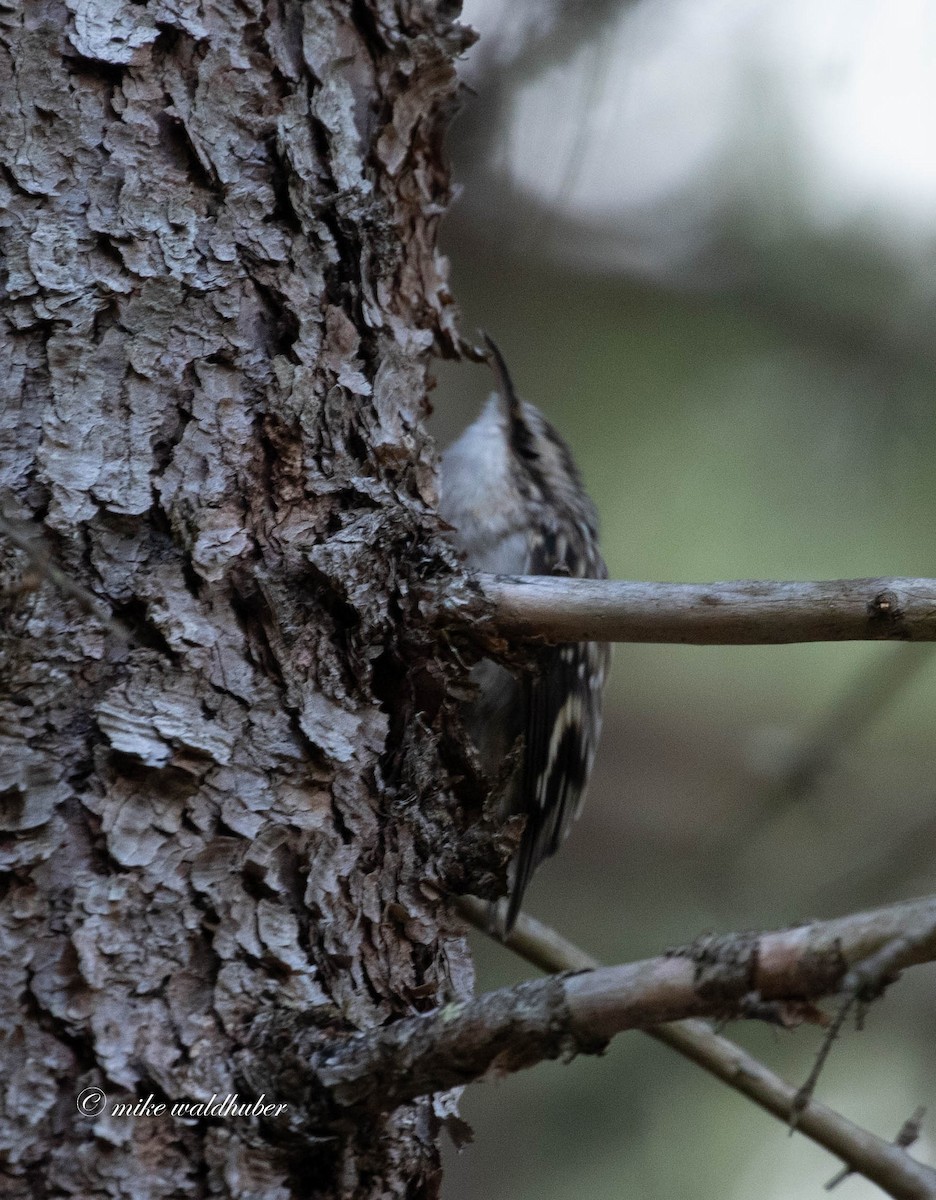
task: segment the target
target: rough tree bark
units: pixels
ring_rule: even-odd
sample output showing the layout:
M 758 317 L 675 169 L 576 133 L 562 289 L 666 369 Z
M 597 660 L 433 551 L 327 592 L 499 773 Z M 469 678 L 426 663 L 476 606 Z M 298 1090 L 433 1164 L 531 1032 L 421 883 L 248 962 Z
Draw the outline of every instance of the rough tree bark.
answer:
M 448 738 L 456 656 L 428 639 L 420 610 L 423 582 L 454 569 L 433 517 L 433 452 L 423 430 L 429 352 L 457 353 L 453 312 L 434 238 L 449 192 L 440 143 L 455 100 L 454 56 L 469 42 L 452 6 L 427 0 L 0 0 L 3 297 L 0 498 L 8 527 L 2 550 L 0 722 L 0 1024 L 0 1149 L 4 1195 L 260 1197 L 433 1194 L 438 1182 L 438 1134 L 451 1102 L 419 1100 L 364 1128 L 347 1119 L 312 1129 L 294 1105 L 277 1119 L 112 1116 L 114 1104 L 148 1097 L 165 1104 L 263 1093 L 267 1056 L 297 1022 L 329 1035 L 377 1025 L 470 992 L 471 963 L 445 894 L 484 889 L 490 847 L 465 816 L 477 792 Z M 107 1094 L 103 1110 L 75 1098 L 92 1085 Z M 56 568 L 79 588 L 56 586 Z M 30 551 L 31 521 L 43 531 Z

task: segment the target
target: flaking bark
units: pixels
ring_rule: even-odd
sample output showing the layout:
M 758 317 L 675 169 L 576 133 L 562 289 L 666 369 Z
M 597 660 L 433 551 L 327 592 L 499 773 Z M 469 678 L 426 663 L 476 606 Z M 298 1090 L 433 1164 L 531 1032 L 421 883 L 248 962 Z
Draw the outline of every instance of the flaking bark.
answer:
M 0 700 L 0 1011 L 0 1167 L 5 1195 L 263 1196 L 432 1195 L 438 1186 L 438 1127 L 452 1110 L 451 1099 L 420 1100 L 363 1127 L 114 1117 L 110 1105 L 153 1094 L 168 1101 L 268 1090 L 253 1055 L 257 1029 L 298 1019 L 344 1034 L 468 995 L 471 961 L 444 899 L 450 889 L 492 887 L 483 832 L 465 842 L 460 805 L 479 802 L 466 763 L 439 756 L 453 720 L 451 683 L 462 670 L 420 631 L 424 580 L 450 575 L 456 564 L 436 533 L 433 454 L 424 432 L 427 352 L 455 353 L 454 316 L 434 238 L 449 192 L 440 146 L 456 89 L 452 61 L 468 42 L 449 5 L 322 1 L 30 0 L 0 7 L 0 233 L 6 269 L 1 319 L 0 499 L 8 522 L 42 527 L 43 553 L 113 616 L 104 621 L 4 539 Z M 93 1084 L 109 1097 L 103 1114 L 82 1116 L 75 1097 Z

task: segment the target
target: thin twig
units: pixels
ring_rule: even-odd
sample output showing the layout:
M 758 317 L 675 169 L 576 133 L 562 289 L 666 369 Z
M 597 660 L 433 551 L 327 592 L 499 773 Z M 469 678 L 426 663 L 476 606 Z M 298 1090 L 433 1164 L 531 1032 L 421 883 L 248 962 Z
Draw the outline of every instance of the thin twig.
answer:
M 827 1030 L 806 1080 L 797 1091 L 789 1118 L 790 1132 L 798 1128 L 802 1114 L 812 1100 L 820 1076 L 834 1043 L 838 1038 L 850 1011 L 858 999 L 854 993 L 846 997 Z

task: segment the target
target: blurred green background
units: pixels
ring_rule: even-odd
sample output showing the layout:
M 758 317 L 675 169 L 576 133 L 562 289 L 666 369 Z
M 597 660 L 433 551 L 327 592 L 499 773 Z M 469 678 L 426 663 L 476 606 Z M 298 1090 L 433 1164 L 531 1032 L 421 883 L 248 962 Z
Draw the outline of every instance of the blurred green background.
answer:
M 649 0 L 627 3 L 474 0 L 464 12 L 483 37 L 464 65 L 466 92 L 450 146 L 463 191 L 443 235 L 466 333 L 483 326 L 500 343 L 521 394 L 537 402 L 571 442 L 601 516 L 611 576 L 649 580 L 818 579 L 888 575 L 936 576 L 936 339 L 936 10 L 924 3 L 755 3 L 750 0 Z M 704 931 L 756 928 L 840 913 L 934 890 L 936 659 L 925 646 L 847 644 L 757 648 L 616 647 L 603 739 L 584 814 L 559 857 L 542 867 L 528 894 L 527 909 L 609 963 L 652 954 Z M 832 1158 L 650 1039 L 627 1034 L 602 1058 L 550 1065 L 466 1090 L 461 1109 L 476 1131 L 476 1144 L 447 1158 L 446 1200 L 474 1197 L 815 1198 L 838 1167 Z M 913 970 L 834 1048 L 818 1097 L 888 1139 L 936 1090 L 934 970 Z M 483 366 L 440 366 L 433 430 L 444 445 L 474 416 L 491 383 Z M 821 1035 L 733 1025 L 730 1034 L 794 1084 L 806 1079 Z M 533 969 L 476 936 L 479 990 L 529 977 Z M 799 790 L 788 785 L 791 765 L 818 738 L 823 763 Z M 914 1152 L 936 1165 L 936 1112 Z M 856 1200 L 880 1193 L 853 1177 L 835 1193 Z M 844 705 L 865 715 L 850 733 L 834 714 Z

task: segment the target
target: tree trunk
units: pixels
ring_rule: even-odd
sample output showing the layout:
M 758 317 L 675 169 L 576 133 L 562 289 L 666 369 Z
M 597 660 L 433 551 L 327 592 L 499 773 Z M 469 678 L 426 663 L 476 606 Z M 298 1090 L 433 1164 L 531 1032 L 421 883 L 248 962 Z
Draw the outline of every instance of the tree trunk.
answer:
M 434 239 L 449 189 L 440 146 L 456 92 L 452 59 L 470 40 L 445 3 L 322 0 L 25 0 L 0 6 L 2 238 L 8 274 L 2 312 L 4 402 L 0 423 L 0 498 L 4 512 L 0 735 L 2 1095 L 0 1142 L 5 1196 L 430 1196 L 438 1189 L 438 1129 L 453 1107 L 444 1096 L 368 1120 L 345 1114 L 314 1128 L 287 1094 L 270 1094 L 271 1054 L 298 1024 L 327 1038 L 433 1007 L 471 990 L 471 962 L 446 894 L 484 885 L 451 777 L 463 771 L 450 737 L 456 658 L 426 633 L 419 606 L 425 584 L 455 568 L 435 523 L 433 450 L 423 430 L 429 352 L 457 353 L 453 311 Z M 230 1094 L 250 1104 L 264 1094 L 286 1111 L 251 1117 L 217 1108 Z M 216 1108 L 181 1119 L 171 1106 L 214 1098 Z M 151 1098 L 135 1117 L 118 1107 Z

